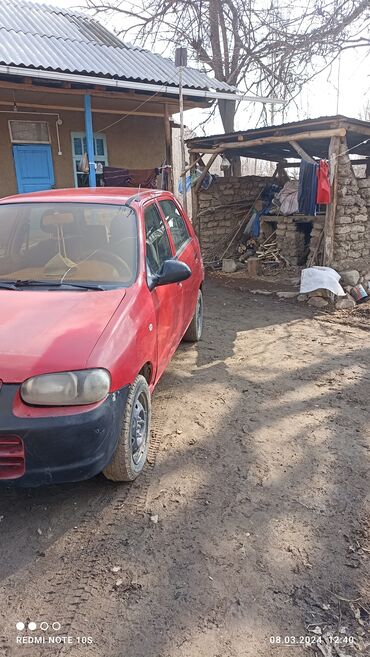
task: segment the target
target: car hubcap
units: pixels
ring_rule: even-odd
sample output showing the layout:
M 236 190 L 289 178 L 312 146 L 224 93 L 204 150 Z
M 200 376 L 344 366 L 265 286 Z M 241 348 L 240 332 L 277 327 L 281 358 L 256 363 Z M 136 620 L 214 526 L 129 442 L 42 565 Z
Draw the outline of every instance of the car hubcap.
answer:
M 134 406 L 132 418 L 131 435 L 131 442 L 132 458 L 135 465 L 138 465 L 144 456 L 146 450 L 148 429 L 147 416 L 147 405 L 145 396 L 141 393 L 136 400 Z
M 197 305 L 196 320 L 197 334 L 199 338 L 202 332 L 203 320 L 203 300 L 201 295 L 199 295 Z

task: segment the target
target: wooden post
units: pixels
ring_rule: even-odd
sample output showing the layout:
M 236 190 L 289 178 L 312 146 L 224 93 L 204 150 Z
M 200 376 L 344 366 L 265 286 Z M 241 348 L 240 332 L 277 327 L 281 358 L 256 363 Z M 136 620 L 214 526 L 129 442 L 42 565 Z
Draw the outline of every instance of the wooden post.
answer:
M 180 120 L 180 130 L 181 152 L 181 164 L 182 182 L 182 186 L 183 208 L 187 214 L 187 201 L 186 178 L 186 174 L 183 173 L 186 167 L 185 149 L 184 126 L 184 112 L 183 89 L 183 71 L 184 67 L 180 65 L 179 70 L 179 98 Z
M 331 189 L 331 203 L 327 206 L 324 227 L 324 266 L 331 266 L 333 261 L 334 254 L 335 227 L 338 187 L 338 156 L 340 152 L 341 140 L 339 136 L 333 136 L 331 139 L 329 149 L 329 158 L 331 165 L 331 174 L 333 178 Z
M 165 142 L 165 150 L 166 164 L 170 165 L 168 181 L 169 179 L 169 190 L 173 193 L 173 169 L 172 146 L 172 140 L 171 127 L 169 117 L 168 105 L 166 103 L 164 106 L 164 120 Z
M 198 222 L 198 195 L 193 186 L 191 188 L 191 195 L 192 211 L 191 215 L 194 228 L 198 236 L 198 239 L 200 239 L 200 234 Z M 197 153 L 190 153 L 190 161 L 189 168 L 193 167 L 200 158 Z
M 193 205 L 193 222 L 196 226 L 196 230 L 200 244 L 201 244 L 201 221 L 198 215 L 198 196 L 201 189 L 201 185 L 207 174 L 210 168 L 217 157 L 219 153 L 213 153 L 203 170 L 194 187 L 192 187 L 192 202 L 195 203 L 195 211 Z M 191 152 L 190 156 L 194 155 L 195 158 L 197 154 Z

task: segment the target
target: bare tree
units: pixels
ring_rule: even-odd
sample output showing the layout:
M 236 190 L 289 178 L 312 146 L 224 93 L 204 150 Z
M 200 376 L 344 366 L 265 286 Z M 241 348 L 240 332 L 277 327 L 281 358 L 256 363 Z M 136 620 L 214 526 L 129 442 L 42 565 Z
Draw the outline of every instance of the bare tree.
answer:
M 279 96 L 289 103 L 309 79 L 328 66 L 339 56 L 340 52 L 349 48 L 369 48 L 370 9 L 369 0 L 303 0 L 303 6 L 299 6 L 295 0 L 86 0 L 89 7 L 97 14 L 108 13 L 115 18 L 122 17 L 115 32 L 141 46 L 160 49 L 163 54 L 173 55 L 173 49 L 178 45 L 186 45 L 192 61 L 220 80 L 239 87 L 247 91 L 272 96 Z M 219 99 L 218 105 L 225 132 L 233 131 L 237 104 Z

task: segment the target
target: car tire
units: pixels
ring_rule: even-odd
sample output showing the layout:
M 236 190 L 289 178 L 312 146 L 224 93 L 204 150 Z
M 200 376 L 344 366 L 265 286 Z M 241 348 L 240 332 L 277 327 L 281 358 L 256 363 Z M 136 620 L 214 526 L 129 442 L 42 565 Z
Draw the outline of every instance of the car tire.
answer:
M 151 397 L 147 381 L 142 375 L 138 375 L 134 382 L 130 387 L 123 415 L 119 440 L 111 462 L 104 468 L 103 473 L 107 479 L 117 482 L 132 481 L 136 479 L 145 466 L 149 447 L 151 412 Z
M 203 297 L 202 290 L 199 288 L 197 302 L 195 312 L 192 320 L 184 336 L 184 341 L 191 342 L 197 342 L 201 339 L 203 327 Z

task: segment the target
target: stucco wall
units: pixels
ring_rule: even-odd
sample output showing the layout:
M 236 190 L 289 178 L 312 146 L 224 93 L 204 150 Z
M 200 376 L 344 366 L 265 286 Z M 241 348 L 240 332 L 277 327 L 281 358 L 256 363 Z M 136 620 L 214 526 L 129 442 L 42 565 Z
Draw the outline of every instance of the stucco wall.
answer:
M 129 117 L 107 130 L 106 126 L 120 118 L 116 115 L 107 115 L 93 114 L 94 132 L 102 130 L 107 139 L 108 161 L 111 166 L 134 168 L 149 168 L 159 166 L 165 157 L 165 141 L 163 119 L 155 117 Z M 50 129 L 52 152 L 56 184 L 57 188 L 73 187 L 74 183 L 71 138 L 71 132 L 84 132 L 84 116 L 82 112 L 71 112 L 63 111 L 59 113 L 64 124 L 60 127 L 60 134 L 62 149 L 62 156 L 58 155 L 55 124 L 56 117 L 45 117 L 41 115 L 34 116 L 19 114 L 18 119 L 23 120 L 47 120 Z M 17 193 L 16 179 L 12 154 L 12 147 L 8 127 L 8 120 L 18 117 L 12 113 L 0 115 L 0 149 L 1 157 L 0 184 L 0 197 Z

